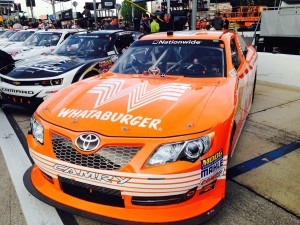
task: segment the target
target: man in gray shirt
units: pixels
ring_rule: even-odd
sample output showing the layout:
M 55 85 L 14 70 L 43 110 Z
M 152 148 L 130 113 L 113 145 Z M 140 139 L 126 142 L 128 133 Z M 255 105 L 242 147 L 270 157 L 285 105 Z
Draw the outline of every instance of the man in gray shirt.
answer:
M 212 27 L 216 30 L 222 30 L 224 23 L 224 22 L 220 16 L 220 12 L 216 12 L 215 15 L 215 17 L 212 21 Z
M 104 28 L 104 30 L 119 30 L 120 28 L 119 24 L 118 23 L 118 18 L 116 17 L 112 17 L 111 23 L 107 24 Z

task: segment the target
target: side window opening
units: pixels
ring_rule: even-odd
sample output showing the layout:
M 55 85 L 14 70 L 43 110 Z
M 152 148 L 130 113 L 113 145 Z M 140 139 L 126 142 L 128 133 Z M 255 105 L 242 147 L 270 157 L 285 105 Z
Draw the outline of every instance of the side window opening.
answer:
M 242 38 L 244 37 L 238 36 L 238 40 L 241 47 L 242 52 L 244 56 L 245 58 L 247 54 L 247 48 L 245 40 Z
M 240 66 L 241 62 L 241 61 L 240 57 L 238 53 L 238 49 L 234 40 L 235 39 L 231 39 L 230 44 L 231 48 L 231 52 L 232 62 L 233 64 L 236 69 Z
M 123 54 L 129 47 L 133 41 L 134 41 L 132 36 L 128 35 L 122 35 L 124 36 L 119 36 L 116 41 L 115 44 L 115 48 L 116 46 L 117 51 L 119 54 Z

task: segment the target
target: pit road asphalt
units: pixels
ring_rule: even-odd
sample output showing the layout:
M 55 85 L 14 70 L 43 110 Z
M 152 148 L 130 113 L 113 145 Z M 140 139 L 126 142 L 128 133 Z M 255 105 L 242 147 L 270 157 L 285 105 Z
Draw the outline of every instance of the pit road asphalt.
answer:
M 278 148 L 282 155 L 271 161 L 267 158 L 263 158 L 266 162 L 260 166 L 234 177 L 227 181 L 226 199 L 220 210 L 214 218 L 204 225 L 225 224 L 240 225 L 256 225 L 260 224 L 265 225 L 277 224 L 288 225 L 300 224 L 300 148 L 296 148 L 284 155 L 281 151 L 282 147 L 300 140 L 300 89 L 271 84 L 266 82 L 258 82 L 256 88 L 254 103 L 251 110 L 232 159 L 229 163 L 229 167 L 234 168 L 238 165 L 242 166 L 250 160 L 256 159 L 263 154 L 269 153 Z M 27 223 L 20 204 L 22 196 L 17 195 L 9 172 L 3 156 L 3 151 L 1 148 L 0 155 L 0 225 L 26 225 Z M 29 125 L 31 114 L 14 111 L 6 111 L 6 114 L 11 115 L 17 123 L 20 128 L 20 134 L 26 135 Z M 63 224 L 68 225 L 94 225 L 103 223 L 72 215 L 70 220 L 63 219 Z M 50 225 L 57 225 L 53 222 L 53 218 L 49 217 L 44 224 Z M 16 162 L 14 170 L 18 169 L 18 162 Z M 31 205 L 25 206 L 30 212 Z M 0 139 L 6 138 L 0 135 Z

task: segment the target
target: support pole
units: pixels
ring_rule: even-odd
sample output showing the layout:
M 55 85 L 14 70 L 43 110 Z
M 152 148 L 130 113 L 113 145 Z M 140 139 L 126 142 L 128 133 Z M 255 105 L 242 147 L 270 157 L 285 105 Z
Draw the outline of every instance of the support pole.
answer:
M 93 0 L 94 15 L 95 25 L 96 31 L 98 29 L 97 14 L 96 4 L 96 0 Z
M 196 30 L 196 26 L 197 10 L 197 0 L 193 0 L 192 5 L 192 10 L 191 25 L 191 30 Z
M 52 0 L 51 2 L 53 13 L 54 20 L 58 19 L 56 18 L 55 5 L 55 0 Z
M 131 5 L 132 7 L 132 22 L 134 25 L 134 17 L 135 11 L 134 13 L 135 9 L 133 4 Z
M 167 12 L 170 16 L 170 0 L 167 0 Z
M 30 0 L 30 7 L 33 24 L 35 21 L 33 13 L 33 9 L 32 0 Z

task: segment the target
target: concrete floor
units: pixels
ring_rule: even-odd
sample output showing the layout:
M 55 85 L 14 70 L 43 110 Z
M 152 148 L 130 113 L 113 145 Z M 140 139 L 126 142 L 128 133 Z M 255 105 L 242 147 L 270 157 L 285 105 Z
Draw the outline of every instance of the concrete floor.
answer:
M 210 221 L 204 224 L 214 225 L 213 224 L 251 225 L 264 224 L 300 224 L 300 164 L 298 163 L 300 156 L 300 149 L 295 151 L 251 171 L 236 177 L 231 181 L 227 181 L 227 195 L 223 206 L 218 214 Z M 284 87 L 263 82 L 258 82 L 257 84 L 254 103 L 233 157 L 229 163 L 229 167 L 239 164 L 263 154 L 300 139 L 300 89 Z M 8 174 L 1 152 L 0 153 L 0 167 L 1 171 L 0 182 L 0 199 L 2 203 L 0 206 L 0 212 L 5 212 L 0 214 L 0 225 L 17 224 L 26 224 L 15 193 Z M 14 117 L 24 133 L 27 133 L 30 118 L 30 114 L 24 114 L 14 112 Z M 76 219 L 79 225 L 95 225 L 100 223 L 84 218 L 76 216 Z

